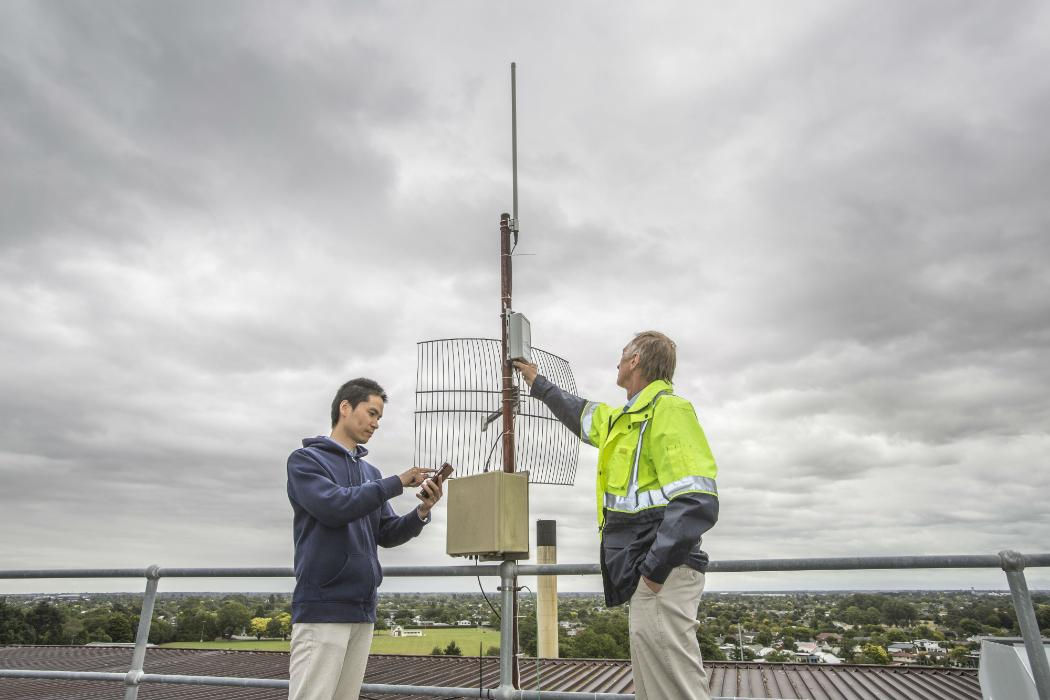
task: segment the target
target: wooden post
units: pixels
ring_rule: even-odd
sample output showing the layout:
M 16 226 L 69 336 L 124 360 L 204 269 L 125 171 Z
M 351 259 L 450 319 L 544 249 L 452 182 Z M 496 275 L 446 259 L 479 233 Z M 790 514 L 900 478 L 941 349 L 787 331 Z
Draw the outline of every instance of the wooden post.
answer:
M 541 575 L 538 579 L 537 610 L 537 658 L 559 658 L 557 576 Z M 556 520 L 537 520 L 537 564 L 557 564 Z

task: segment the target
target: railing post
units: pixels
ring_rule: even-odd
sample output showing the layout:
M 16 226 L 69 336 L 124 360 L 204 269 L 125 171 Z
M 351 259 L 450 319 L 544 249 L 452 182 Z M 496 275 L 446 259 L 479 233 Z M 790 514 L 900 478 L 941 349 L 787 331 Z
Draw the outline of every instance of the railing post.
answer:
M 514 588 L 516 577 L 517 563 L 512 560 L 506 560 L 500 565 L 501 583 L 501 631 L 500 654 L 500 685 L 496 692 L 496 698 L 511 698 L 514 690 L 514 667 L 516 660 L 514 656 L 515 641 L 514 636 L 515 624 L 514 613 L 515 592 Z
M 1024 575 L 1025 559 L 1021 553 L 1010 550 L 1004 550 L 999 553 L 1003 569 L 1007 577 L 1016 614 L 1035 682 L 1039 700 L 1050 700 L 1050 664 L 1045 653 L 1033 604 Z
M 125 688 L 124 700 L 137 700 L 140 679 L 143 674 L 144 659 L 149 635 L 158 587 L 160 568 L 156 565 L 152 565 L 146 569 L 147 583 L 141 610 L 131 667 L 125 678 Z

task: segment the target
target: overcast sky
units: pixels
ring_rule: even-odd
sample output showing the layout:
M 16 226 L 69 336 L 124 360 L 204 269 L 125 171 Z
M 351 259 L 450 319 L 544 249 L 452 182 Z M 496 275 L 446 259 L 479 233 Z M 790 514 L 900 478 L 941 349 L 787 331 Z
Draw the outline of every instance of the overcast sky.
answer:
M 285 462 L 303 437 L 329 432 L 329 404 L 339 383 L 365 374 L 385 385 L 391 397 L 380 430 L 369 444 L 373 463 L 390 475 L 412 463 L 416 343 L 429 338 L 498 335 L 498 216 L 511 208 L 509 63 L 517 61 L 521 238 L 515 265 L 514 305 L 531 319 L 534 344 L 568 359 L 585 397 L 619 403 L 615 363 L 633 332 L 658 328 L 678 341 L 676 392 L 694 402 L 719 465 L 721 520 L 704 540 L 712 559 L 1050 551 L 1050 362 L 1050 138 L 1050 8 L 1040 2 L 548 3 L 4 2 L 0 16 L 0 569 L 174 566 L 291 566 L 292 545 Z M 708 589 L 1005 587 L 1001 571 L 711 575 Z M 533 486 L 531 519 L 557 518 L 561 563 L 597 561 L 593 492 L 596 451 L 584 446 L 574 487 Z M 447 564 L 443 506 L 419 540 L 381 554 L 384 564 Z M 0 581 L 0 591 L 142 589 L 142 581 Z M 291 589 L 287 581 L 163 581 L 162 590 Z M 476 590 L 476 580 L 388 579 L 383 590 Z M 598 590 L 598 579 L 564 578 L 561 590 Z M 1032 570 L 1030 586 L 1050 587 L 1050 571 Z M 402 513 L 417 502 L 408 494 L 394 503 Z

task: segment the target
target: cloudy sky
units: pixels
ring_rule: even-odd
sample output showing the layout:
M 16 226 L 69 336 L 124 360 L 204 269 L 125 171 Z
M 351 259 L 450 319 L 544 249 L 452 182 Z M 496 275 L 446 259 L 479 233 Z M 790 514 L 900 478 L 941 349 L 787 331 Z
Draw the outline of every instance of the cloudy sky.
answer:
M 570 360 L 582 395 L 616 403 L 615 366 L 622 345 L 638 330 L 661 329 L 678 341 L 677 392 L 694 401 L 720 466 L 721 520 L 704 542 L 713 559 L 1050 551 L 1050 431 L 1050 237 L 1050 43 L 1050 10 L 1039 2 L 555 3 L 83 3 L 4 2 L 0 22 L 0 568 L 192 566 L 290 566 L 292 547 L 284 461 L 304 436 L 327 433 L 329 402 L 341 381 L 365 374 L 387 386 L 391 402 L 370 451 L 378 467 L 393 474 L 412 463 L 416 343 L 424 339 L 498 334 L 498 219 L 511 206 L 509 63 L 517 61 L 521 238 L 515 263 L 515 306 L 530 317 L 535 344 Z M 709 577 L 709 589 L 1004 587 L 999 571 L 722 575 Z M 533 486 L 531 518 L 557 518 L 562 563 L 596 562 L 593 503 L 594 451 L 584 447 L 574 487 Z M 441 512 L 419 541 L 382 554 L 384 563 L 447 563 Z M 141 581 L 0 581 L 1 591 L 141 589 Z M 290 589 L 292 581 L 163 581 L 161 590 Z M 388 579 L 385 590 L 476 589 L 476 581 Z M 596 590 L 597 579 L 562 579 L 561 590 Z M 1050 571 L 1029 570 L 1030 586 L 1050 587 Z

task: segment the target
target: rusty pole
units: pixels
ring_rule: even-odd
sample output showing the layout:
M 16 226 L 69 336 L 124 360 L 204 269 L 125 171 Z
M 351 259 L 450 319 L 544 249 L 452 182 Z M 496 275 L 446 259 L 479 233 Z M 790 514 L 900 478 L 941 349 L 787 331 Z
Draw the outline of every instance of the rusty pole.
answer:
M 508 322 L 511 309 L 512 283 L 511 238 L 510 214 L 502 213 L 500 221 L 501 243 L 501 312 L 502 342 L 502 410 L 503 430 L 502 441 L 503 471 L 509 473 L 515 472 L 514 407 L 516 400 L 514 382 L 514 370 L 509 354 Z

